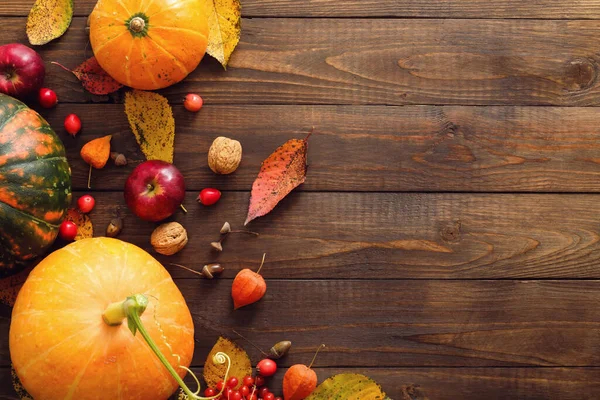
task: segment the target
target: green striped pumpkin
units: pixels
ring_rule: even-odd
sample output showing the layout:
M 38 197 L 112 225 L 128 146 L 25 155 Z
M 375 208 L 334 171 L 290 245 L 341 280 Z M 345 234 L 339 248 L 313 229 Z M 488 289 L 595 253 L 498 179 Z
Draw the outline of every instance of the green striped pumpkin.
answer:
M 0 278 L 19 271 L 26 262 L 44 253 L 52 244 L 57 237 L 59 226 L 71 201 L 71 176 L 63 144 L 47 122 L 37 113 L 18 100 L 0 93 Z

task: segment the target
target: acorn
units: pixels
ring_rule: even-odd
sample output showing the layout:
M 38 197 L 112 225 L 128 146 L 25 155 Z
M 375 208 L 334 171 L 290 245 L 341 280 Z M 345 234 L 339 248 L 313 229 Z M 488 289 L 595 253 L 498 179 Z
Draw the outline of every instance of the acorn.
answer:
M 281 341 L 277 343 L 269 350 L 269 352 L 268 357 L 272 359 L 277 359 L 281 358 L 286 355 L 289 350 L 290 349 L 292 344 L 291 341 Z

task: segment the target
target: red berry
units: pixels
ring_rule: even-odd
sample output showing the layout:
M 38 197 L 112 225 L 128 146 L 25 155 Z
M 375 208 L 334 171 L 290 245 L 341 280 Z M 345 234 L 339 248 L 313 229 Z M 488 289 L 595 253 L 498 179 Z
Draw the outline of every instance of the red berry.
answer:
M 268 394 L 264 395 L 263 400 L 275 400 L 275 395 L 272 393 L 266 393 Z
M 211 388 L 207 388 L 206 390 L 205 388 L 204 395 L 207 397 L 211 397 L 216 395 L 217 393 L 217 391 L 215 389 Z
M 246 396 L 251 392 L 249 387 L 244 385 L 239 389 L 240 393 L 244 396 Z
M 77 234 L 77 228 L 76 224 L 70 221 L 63 221 L 61 225 L 60 224 L 59 232 L 60 238 L 65 241 L 73 241 L 75 238 Z
M 197 201 L 206 206 L 209 206 L 214 204 L 219 200 L 221 196 L 221 192 L 219 190 L 212 188 L 204 188 L 200 193 L 197 199 Z
M 203 100 L 199 95 L 195 94 L 187 94 L 184 101 L 184 106 L 188 111 L 193 112 L 197 112 L 202 108 L 203 104 Z
M 263 387 L 258 390 L 259 397 L 263 398 L 263 400 L 265 396 L 270 393 L 268 387 Z
M 64 126 L 66 131 L 73 137 L 77 135 L 81 129 L 81 122 L 79 118 L 76 114 L 68 114 L 64 121 Z
M 216 384 L 216 388 L 217 392 L 219 392 L 223 389 L 225 385 L 223 381 L 222 380 L 220 381 Z
M 251 394 L 246 397 L 246 400 L 258 400 L 258 398 L 256 394 Z
M 265 379 L 264 377 L 259 375 L 260 376 L 256 376 L 255 381 L 256 386 L 259 387 L 263 386 L 265 383 Z
M 263 359 L 258 363 L 256 367 L 257 373 L 261 375 L 266 377 L 271 376 L 275 374 L 277 370 L 277 365 L 274 360 L 268 359 Z
M 243 398 L 242 394 L 238 391 L 234 391 L 231 395 L 230 400 L 242 400 Z
M 44 108 L 50 108 L 54 107 L 57 103 L 57 97 L 56 93 L 52 90 L 47 88 L 41 88 L 38 94 L 38 98 L 40 105 Z
M 253 385 L 254 383 L 254 378 L 250 376 L 245 376 L 243 379 L 243 384 L 249 387 Z
M 227 385 L 227 386 L 231 388 L 235 388 L 238 385 L 239 381 L 237 377 L 232 377 L 228 380 Z
M 283 398 L 281 397 L 275 397 L 275 400 L 283 400 Z
M 95 205 L 95 199 L 90 195 L 83 195 L 85 196 L 81 196 L 78 200 L 78 207 L 81 212 L 85 214 L 91 212 Z

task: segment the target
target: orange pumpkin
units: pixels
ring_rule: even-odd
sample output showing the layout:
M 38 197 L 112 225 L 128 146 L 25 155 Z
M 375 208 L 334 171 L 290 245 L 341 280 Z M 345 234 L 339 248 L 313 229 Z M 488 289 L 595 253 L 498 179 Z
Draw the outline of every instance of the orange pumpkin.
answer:
M 122 312 L 124 299 L 139 293 L 148 296 L 148 308 L 139 318 L 149 336 L 181 378 L 187 372 L 178 365 L 189 366 L 194 351 L 194 329 L 191 315 L 182 295 L 166 270 L 150 255 L 136 246 L 111 238 L 95 238 L 81 240 L 52 253 L 33 270 L 19 293 L 13 310 L 9 338 L 10 355 L 17 374 L 25 388 L 35 399 L 53 400 L 72 399 L 84 400 L 93 399 L 166 399 L 177 389 L 177 383 L 143 339 L 142 328 L 134 336 L 128 328 L 128 321 L 111 327 L 105 320 L 108 308 Z M 161 337 L 161 327 L 171 349 Z M 179 355 L 180 363 L 172 353 Z
M 174 84 L 182 80 L 197 67 L 206 51 L 208 34 L 207 12 L 203 0 L 99 0 L 90 16 L 90 40 L 95 57 L 102 68 L 118 82 L 137 89 L 152 90 L 163 88 Z

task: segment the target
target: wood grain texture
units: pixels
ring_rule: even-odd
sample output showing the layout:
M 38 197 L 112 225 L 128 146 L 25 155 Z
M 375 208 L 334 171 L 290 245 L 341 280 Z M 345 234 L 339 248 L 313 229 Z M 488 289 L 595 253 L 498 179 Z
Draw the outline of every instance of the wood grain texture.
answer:
M 340 373 L 362 373 L 377 381 L 393 400 L 456 400 L 456 393 L 460 393 L 460 400 L 479 400 L 483 399 L 496 400 L 514 399 L 525 400 L 596 400 L 600 395 L 600 385 L 597 368 L 419 368 L 398 368 L 394 369 L 380 368 L 375 369 L 361 368 L 314 368 L 320 381 L 327 377 Z M 10 370 L 5 367 L 0 369 L 0 400 L 20 400 L 14 393 L 10 381 Z M 280 369 L 268 383 L 271 390 L 278 395 L 282 395 L 282 381 L 285 369 Z M 202 369 L 194 368 L 195 373 L 200 374 Z M 189 385 L 194 383 L 188 379 Z
M 173 102 L 181 102 L 187 92 L 200 92 L 208 103 L 245 104 L 267 103 L 290 104 L 368 104 L 391 105 L 420 104 L 593 106 L 600 104 L 597 39 L 600 35 L 600 21 L 480 20 L 301 19 L 256 18 L 242 20 L 243 32 L 239 47 L 233 55 L 226 72 L 216 61 L 207 58 L 184 82 L 161 91 Z M 40 50 L 47 61 L 54 60 L 73 68 L 92 53 L 86 49 L 85 17 L 74 18 L 68 34 Z M 86 94 L 72 75 L 55 66 L 49 66 L 47 85 L 55 88 L 62 102 L 106 101 L 107 97 L 96 97 Z M 25 41 L 24 18 L 6 18 L 0 18 L 5 42 Z
M 260 302 L 234 311 L 230 294 L 231 280 L 176 279 L 177 283 L 186 300 L 194 319 L 196 344 L 193 366 L 201 366 L 220 333 L 233 337 L 235 329 L 260 346 L 267 348 L 281 340 L 290 340 L 294 344 L 290 354 L 279 362 L 280 367 L 309 362 L 317 346 L 322 343 L 328 345 L 315 363 L 316 367 L 379 367 L 440 366 L 600 366 L 600 337 L 597 333 L 600 328 L 600 281 L 460 281 L 354 280 L 342 281 L 320 280 L 267 280 L 267 293 Z M 0 365 L 8 366 L 7 329 L 0 332 Z M 261 359 L 260 353 L 244 343 L 253 363 Z
M 388 194 L 380 193 L 292 193 L 270 214 L 251 223 L 248 228 L 259 233 L 259 237 L 240 234 L 230 236 L 224 243 L 224 253 L 213 253 L 209 244 L 220 238 L 219 229 L 226 220 L 235 228 L 240 228 L 247 214 L 248 193 L 226 192 L 216 206 L 206 207 L 195 203 L 196 193 L 189 192 L 185 203 L 189 214 L 177 213 L 174 218 L 187 228 L 190 240 L 186 248 L 173 257 L 158 257 L 164 264 L 179 263 L 199 270 L 204 264 L 217 260 L 226 266 L 225 278 L 233 278 L 240 268 L 258 265 L 263 252 L 267 253 L 266 265 L 262 272 L 266 278 L 339 279 L 361 278 L 378 279 L 488 279 L 525 278 L 600 278 L 600 235 L 597 218 L 600 213 L 600 205 L 596 195 Z M 149 237 L 156 224 L 142 221 L 132 215 L 125 206 L 122 193 L 95 193 L 96 207 L 91 215 L 97 235 L 102 235 L 108 223 L 117 213 L 118 207 L 125 220 L 125 227 L 120 238 L 152 252 Z M 190 273 L 174 267 L 168 267 L 176 277 L 191 277 Z
M 244 0 L 242 6 L 242 16 L 247 17 L 411 17 L 434 18 L 501 18 L 600 19 L 600 0 L 580 0 L 567 2 L 560 0 L 541 0 L 530 2 L 525 2 L 518 0 L 499 0 L 492 3 L 485 0 L 440 0 L 433 2 L 425 0 L 285 0 Z M 26 16 L 34 1 L 12 0 L 3 0 L 0 4 L 0 16 Z M 79 16 L 88 16 L 97 0 L 81 0 L 74 2 L 74 15 Z
M 594 368 L 479 368 L 475 369 L 433 368 L 364 369 L 350 368 L 339 369 L 331 368 L 314 368 L 320 381 L 327 377 L 340 373 L 363 373 L 375 380 L 383 387 L 387 395 L 396 400 L 456 400 L 456 393 L 460 393 L 463 400 L 479 400 L 483 398 L 491 400 L 504 400 L 508 398 L 517 398 L 521 400 L 548 400 L 560 398 L 562 400 L 596 400 L 600 394 L 600 384 L 597 379 L 598 369 Z M 19 400 L 13 393 L 9 384 L 10 374 L 8 368 L 0 368 L 0 399 Z M 267 383 L 275 394 L 282 394 L 282 378 L 285 371 L 280 371 Z M 193 369 L 195 373 L 201 373 L 201 369 Z
M 302 138 L 313 125 L 317 128 L 309 143 L 309 169 L 307 182 L 296 190 L 317 191 L 378 191 L 595 192 L 600 191 L 600 114 L 596 108 L 423 106 L 388 107 L 364 106 L 276 106 L 208 105 L 198 114 L 189 113 L 179 105 L 174 105 L 174 114 L 176 122 L 175 163 L 185 176 L 188 189 L 198 191 L 205 187 L 216 187 L 222 190 L 249 190 L 260 169 L 261 162 L 273 151 L 290 138 Z M 72 167 L 74 188 L 87 189 L 88 168 L 79 155 L 82 145 L 93 138 L 113 134 L 112 149 L 123 153 L 132 161 L 126 168 L 117 168 L 111 163 L 103 170 L 93 172 L 93 189 L 121 190 L 129 173 L 144 158 L 129 127 L 122 104 L 86 105 L 60 104 L 55 110 L 40 110 L 62 138 Z M 236 174 L 225 176 L 215 175 L 207 166 L 207 151 L 216 136 L 226 136 L 240 140 L 243 146 L 243 161 Z M 64 117 L 73 112 L 81 116 L 84 131 L 74 140 L 62 128 Z

